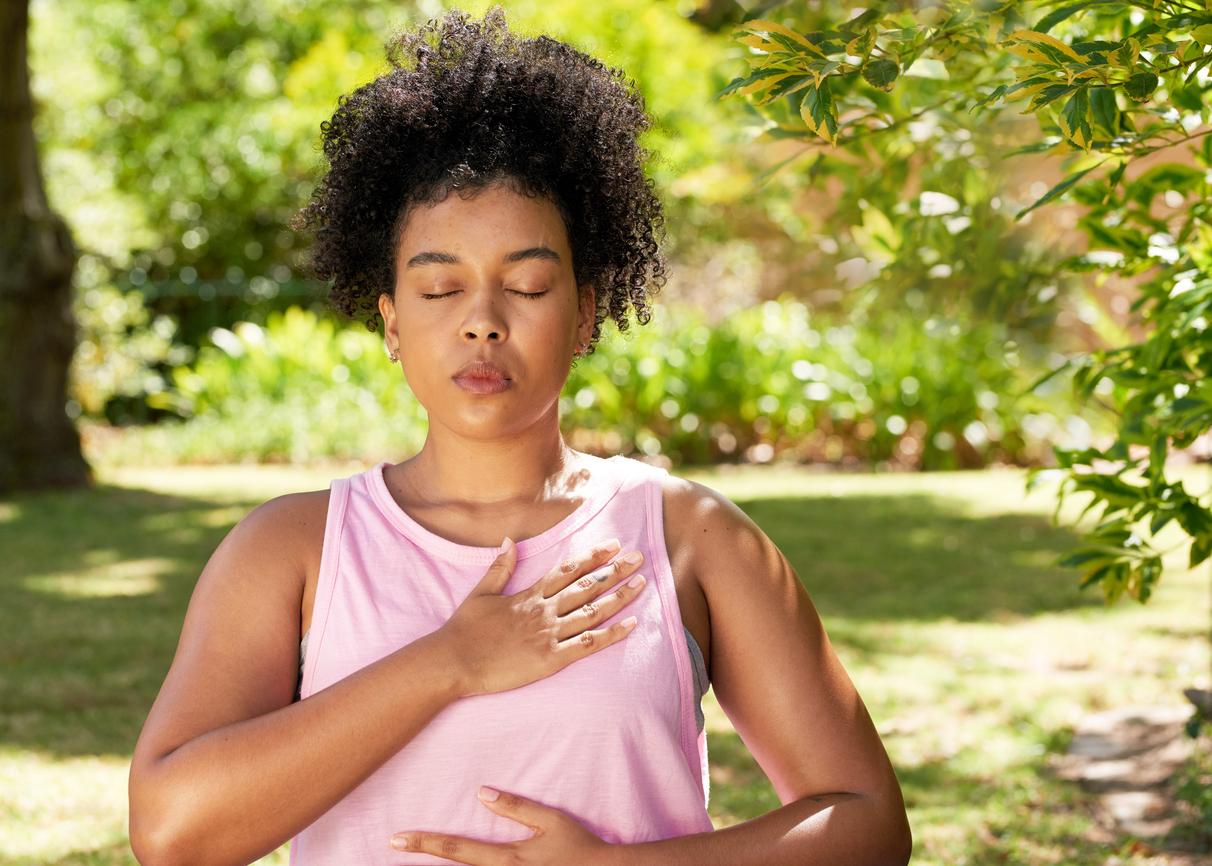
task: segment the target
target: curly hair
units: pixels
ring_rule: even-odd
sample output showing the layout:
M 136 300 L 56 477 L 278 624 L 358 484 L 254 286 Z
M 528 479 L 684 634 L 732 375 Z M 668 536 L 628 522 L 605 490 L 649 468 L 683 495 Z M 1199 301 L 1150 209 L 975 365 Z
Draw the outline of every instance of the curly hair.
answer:
M 318 279 L 332 281 L 328 304 L 348 317 L 363 317 L 368 330 L 377 330 L 377 300 L 379 293 L 395 294 L 395 253 L 405 218 L 416 204 L 441 202 L 454 189 L 467 196 L 493 183 L 505 182 L 522 194 L 547 197 L 559 210 L 568 232 L 577 286 L 592 282 L 597 292 L 594 330 L 586 353 L 593 351 L 607 315 L 625 332 L 631 312 L 642 325 L 651 318 L 650 298 L 666 283 L 666 264 L 658 245 L 665 231 L 661 203 L 642 167 L 650 152 L 639 146 L 638 135 L 651 125 L 640 92 L 623 72 L 546 35 L 524 40 L 507 31 L 503 9 L 496 5 L 477 23 L 458 10 L 390 38 L 385 49 L 392 70 L 341 98 L 331 119 L 321 124 L 323 148 L 329 167 L 306 205 L 291 222 L 296 229 L 316 228 L 311 267 Z

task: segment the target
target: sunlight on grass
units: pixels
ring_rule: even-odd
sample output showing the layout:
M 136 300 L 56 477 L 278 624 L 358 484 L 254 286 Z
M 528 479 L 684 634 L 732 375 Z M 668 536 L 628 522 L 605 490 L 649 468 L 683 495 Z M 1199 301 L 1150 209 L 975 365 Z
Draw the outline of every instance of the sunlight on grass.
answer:
M 1101 844 L 1080 790 L 1049 775 L 1050 761 L 1067 748 L 1069 731 L 1085 713 L 1125 704 L 1183 704 L 1181 687 L 1208 683 L 1209 570 L 1186 571 L 1186 545 L 1166 556 L 1166 575 L 1148 606 L 1130 602 L 1108 609 L 1096 594 L 1077 591 L 1075 573 L 1052 565 L 1076 537 L 1064 528 L 1086 504 L 1082 497 L 1066 502 L 1057 529 L 1048 520 L 1056 503 L 1045 490 L 1025 496 L 1019 472 L 912 475 L 817 476 L 746 469 L 695 477 L 732 497 L 760 523 L 787 554 L 816 603 L 834 646 L 869 708 L 900 777 L 915 834 L 915 864 L 1058 863 L 1102 866 L 1116 850 Z M 718 827 L 756 816 L 779 801 L 738 741 L 711 691 L 705 709 L 711 744 L 731 743 L 712 754 L 713 812 Z M 1183 537 L 1169 526 L 1156 543 L 1163 550 Z M 1209 473 L 1195 470 L 1189 489 L 1207 490 Z M 1142 855 L 1120 854 L 1119 866 L 1151 862 Z M 939 539 L 964 538 L 960 559 Z M 1045 519 L 1020 524 L 1005 519 L 1014 515 Z M 898 571 L 907 579 L 888 581 Z
M 0 753 L 0 834 L 0 862 L 15 864 L 49 863 L 59 861 L 80 850 L 119 845 L 125 847 L 127 762 L 119 758 L 80 758 L 64 760 L 34 752 L 5 748 Z
M 865 700 L 901 779 L 915 835 L 915 864 L 1071 864 L 1075 866 L 1143 866 L 1151 861 L 1109 838 L 1091 821 L 1089 797 L 1049 771 L 1083 713 L 1126 704 L 1182 703 L 1182 687 L 1208 684 L 1209 574 L 1185 571 L 1185 545 L 1172 550 L 1154 600 L 1106 608 L 1097 594 L 1076 590 L 1076 573 L 1053 565 L 1077 540 L 1067 523 L 1086 503 L 1071 499 L 1054 527 L 1052 490 L 1023 493 L 1023 473 L 1011 470 L 903 475 L 830 475 L 773 466 L 686 473 L 735 499 L 779 544 L 809 591 L 839 656 Z M 0 866 L 135 863 L 126 842 L 126 773 L 131 749 L 172 655 L 197 574 L 230 527 L 256 505 L 282 493 L 317 489 L 364 466 L 105 467 L 94 490 L 38 494 L 0 503 L 0 547 L 18 568 L 0 572 L 7 603 L 0 607 L 0 675 Z M 710 810 L 717 828 L 750 819 L 780 805 L 771 786 L 710 691 L 705 700 L 712 786 Z M 1182 534 L 1168 526 L 1159 546 L 1175 545 Z M 285 866 L 285 846 L 260 862 Z M 1212 479 L 1204 469 L 1191 486 L 1202 492 Z
M 159 591 L 161 587 L 161 576 L 175 568 L 174 563 L 166 559 L 152 557 L 112 563 L 108 562 L 70 572 L 27 577 L 21 584 L 31 591 L 77 598 L 95 598 L 148 595 Z

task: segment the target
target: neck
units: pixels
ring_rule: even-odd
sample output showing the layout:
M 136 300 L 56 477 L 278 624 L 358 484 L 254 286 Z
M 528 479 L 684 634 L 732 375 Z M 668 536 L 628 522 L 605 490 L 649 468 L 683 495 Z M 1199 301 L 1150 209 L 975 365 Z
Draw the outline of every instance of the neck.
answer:
M 429 429 L 424 445 L 419 453 L 399 466 L 399 474 L 426 504 L 463 503 L 490 506 L 496 504 L 543 501 L 563 486 L 560 481 L 574 462 L 573 453 L 564 442 L 557 423 L 538 424 L 530 429 L 499 440 L 468 439 L 445 429 Z

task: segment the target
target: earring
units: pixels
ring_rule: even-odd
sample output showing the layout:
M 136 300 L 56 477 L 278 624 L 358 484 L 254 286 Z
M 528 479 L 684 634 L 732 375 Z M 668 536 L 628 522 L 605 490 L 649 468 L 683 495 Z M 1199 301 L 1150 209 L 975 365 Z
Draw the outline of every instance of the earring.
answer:
M 388 356 L 391 362 L 397 362 L 399 359 L 395 352 L 391 350 L 388 350 Z

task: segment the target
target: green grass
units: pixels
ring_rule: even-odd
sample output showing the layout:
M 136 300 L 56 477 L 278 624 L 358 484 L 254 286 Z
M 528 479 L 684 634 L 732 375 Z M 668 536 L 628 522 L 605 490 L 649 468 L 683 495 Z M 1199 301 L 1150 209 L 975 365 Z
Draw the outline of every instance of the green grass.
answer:
M 1072 726 L 1084 712 L 1130 703 L 1182 703 L 1181 687 L 1208 680 L 1209 573 L 1184 571 L 1185 547 L 1174 551 L 1155 599 L 1105 609 L 1097 595 L 1077 592 L 1073 573 L 1050 564 L 1076 541 L 1071 530 L 1049 524 L 1054 501 L 1046 488 L 1025 496 L 1020 471 L 903 475 L 826 475 L 794 470 L 755 468 L 693 475 L 729 495 L 762 525 L 792 561 L 823 617 L 827 630 L 873 715 L 902 781 L 915 834 L 915 864 L 1103 864 L 1116 853 L 1122 866 L 1159 862 L 1128 853 L 1131 839 L 1099 842 L 1085 794 L 1049 774 L 1049 760 L 1066 747 Z M 136 735 L 169 664 L 194 579 L 228 528 L 254 505 L 282 492 L 320 488 L 362 466 L 288 467 L 103 467 L 94 490 L 26 495 L 0 502 L 0 780 L 0 865 L 134 863 L 126 844 L 126 772 Z M 711 811 L 719 828 L 752 817 L 779 805 L 772 789 L 709 692 L 706 702 L 713 787 Z M 1207 469 L 1191 472 L 1194 490 L 1208 489 Z M 1075 516 L 1085 502 L 1074 500 L 1061 515 Z M 1174 546 L 1181 536 L 1166 532 L 1161 541 Z M 282 850 L 263 862 L 286 863 Z

